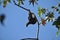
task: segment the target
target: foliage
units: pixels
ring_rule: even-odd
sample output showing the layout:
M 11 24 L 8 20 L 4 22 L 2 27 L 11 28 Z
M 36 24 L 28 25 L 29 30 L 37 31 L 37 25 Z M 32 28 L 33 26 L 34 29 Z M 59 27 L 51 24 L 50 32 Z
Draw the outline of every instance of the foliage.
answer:
M 58 30 L 56 33 L 57 36 L 60 31 L 60 16 L 54 21 L 54 18 L 56 18 L 54 17 L 55 14 L 54 14 L 54 12 L 51 11 L 50 12 L 46 8 L 41 8 L 40 6 L 38 6 L 38 16 L 41 17 L 40 19 L 41 19 L 41 24 L 45 26 L 47 19 L 49 23 L 51 21 L 53 22 L 53 25 L 55 25 Z M 17 3 L 15 2 L 16 0 L 4 0 L 2 1 L 0 0 L 0 4 L 3 4 L 4 9 L 7 6 L 7 3 L 11 3 L 11 1 L 13 2 L 15 5 L 29 12 L 31 12 L 30 9 L 28 9 L 21 6 L 21 4 L 24 5 L 25 0 L 17 0 Z M 54 11 L 58 12 L 59 15 L 60 15 L 60 9 L 59 8 L 60 8 L 60 3 L 59 2 L 57 6 L 53 6 L 51 7 Z M 38 5 L 38 3 L 37 3 L 38 0 L 29 0 L 29 5 L 32 4 L 34 6 L 34 3 Z M 5 19 L 4 18 L 5 16 L 3 15 L 3 16 L 0 16 L 0 21 Z M 45 19 L 41 17 L 43 14 L 45 15 L 45 18 L 47 18 Z M 32 19 L 32 23 L 36 24 L 34 22 L 36 21 L 33 22 L 33 19 Z M 28 13 L 29 15 L 30 13 Z M 46 16 L 45 13 L 46 13 Z M 37 18 L 34 18 L 37 19 Z M 39 31 L 39 28 L 38 31 Z M 4 22 L 2 21 L 2 22 Z M 38 26 L 39 26 L 40 24 Z M 47 13 L 46 12 L 47 12 Z M 30 18 L 31 19 L 31 18 Z M 31 22 L 31 21 L 30 21 Z M 38 23 L 39 23 L 39 22 Z M 38 32 L 39 33 L 39 32 Z
M 46 20 L 42 18 L 41 19 L 41 24 L 45 26 L 46 22 Z
M 7 7 L 6 6 L 8 2 L 10 3 L 12 1 L 8 0 L 4 0 L 3 3 L 3 7 Z
M 37 2 L 38 0 L 29 0 L 30 5 L 32 2 L 33 7 L 35 2 L 37 5 Z
M 46 16 L 46 21 L 47 19 L 49 23 L 50 19 L 52 22 L 54 19 L 54 13 L 52 12 L 48 12 Z
M 40 8 L 42 7 L 38 6 L 38 16 L 40 16 L 44 14 L 45 14 L 46 10 L 45 8 Z
M 60 7 L 60 1 L 58 4 L 58 7 Z
M 54 24 L 58 30 L 56 33 L 57 37 L 60 30 L 60 16 L 53 22 L 53 26 Z
M 59 2 L 57 6 L 52 6 L 51 8 L 53 9 L 60 14 L 60 8 L 59 10 L 60 6 L 60 4 Z
M 26 0 L 16 0 L 18 1 L 18 5 L 23 4 L 24 6 L 24 3 L 22 3 Z
M 60 15 L 53 23 L 53 25 L 56 25 L 56 29 L 57 27 L 59 31 L 60 25 Z

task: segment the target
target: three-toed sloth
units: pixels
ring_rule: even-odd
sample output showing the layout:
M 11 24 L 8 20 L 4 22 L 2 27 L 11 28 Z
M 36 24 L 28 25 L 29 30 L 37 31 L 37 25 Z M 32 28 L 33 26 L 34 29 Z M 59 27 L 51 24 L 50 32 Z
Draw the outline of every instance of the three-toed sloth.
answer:
M 35 24 L 37 21 L 37 19 L 34 13 L 30 12 L 29 12 L 28 16 L 29 14 L 28 19 L 28 21 L 26 25 L 27 28 L 29 24 Z

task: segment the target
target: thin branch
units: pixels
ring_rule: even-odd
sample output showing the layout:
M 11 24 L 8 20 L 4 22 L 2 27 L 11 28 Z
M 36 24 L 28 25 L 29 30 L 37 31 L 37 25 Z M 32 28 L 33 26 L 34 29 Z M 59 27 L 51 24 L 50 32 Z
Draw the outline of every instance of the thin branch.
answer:
M 30 9 L 27 9 L 19 5 L 13 0 L 13 3 L 17 6 L 27 11 L 30 11 Z
M 37 34 L 37 40 L 38 40 L 39 32 L 39 27 L 40 23 L 38 21 L 38 25 Z

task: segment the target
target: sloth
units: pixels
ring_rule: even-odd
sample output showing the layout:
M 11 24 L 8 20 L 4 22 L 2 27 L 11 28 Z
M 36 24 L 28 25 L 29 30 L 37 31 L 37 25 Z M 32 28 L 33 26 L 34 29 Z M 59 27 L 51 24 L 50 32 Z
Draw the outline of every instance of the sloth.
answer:
M 30 12 L 29 11 L 28 21 L 26 25 L 27 28 L 29 24 L 35 24 L 37 21 L 37 19 L 34 13 Z

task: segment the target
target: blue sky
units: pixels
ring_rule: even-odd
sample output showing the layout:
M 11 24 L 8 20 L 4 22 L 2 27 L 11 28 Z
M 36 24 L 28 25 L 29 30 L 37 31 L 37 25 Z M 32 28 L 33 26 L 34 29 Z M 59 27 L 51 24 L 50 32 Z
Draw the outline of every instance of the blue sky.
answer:
M 4 26 L 0 24 L 0 39 L 3 40 L 19 40 L 23 38 L 35 38 L 36 36 L 37 27 L 37 23 L 34 25 L 28 25 L 30 26 L 26 28 L 26 24 L 28 21 L 28 13 L 27 15 L 28 12 L 23 9 L 20 8 L 15 5 L 14 4 L 13 2 L 9 4 L 10 3 L 8 3 L 6 8 L 2 8 L 4 7 L 0 6 L 0 14 L 4 13 L 6 16 L 6 18 L 4 22 L 5 24 L 5 26 Z M 39 39 L 40 40 L 60 40 L 60 33 L 57 39 L 56 37 L 56 35 L 57 27 L 56 29 L 54 25 L 53 27 L 51 23 L 53 22 L 48 22 L 50 23 L 46 23 L 45 27 L 42 25 L 40 25 Z M 53 5 L 57 5 L 60 1 L 60 0 L 39 0 L 38 3 L 40 6 L 40 7 L 45 8 L 49 8 L 47 9 L 51 10 L 51 6 Z M 21 6 L 25 6 L 25 8 L 27 8 L 31 10 L 33 12 L 34 12 L 38 19 L 39 20 L 41 19 L 39 18 L 37 12 L 38 8 L 37 10 L 38 5 L 35 4 L 34 7 L 31 5 L 29 5 L 28 0 L 24 2 L 25 4 Z M 58 14 L 55 12 L 56 13 L 55 16 L 57 17 Z

